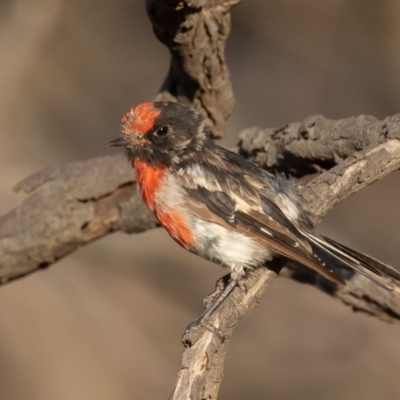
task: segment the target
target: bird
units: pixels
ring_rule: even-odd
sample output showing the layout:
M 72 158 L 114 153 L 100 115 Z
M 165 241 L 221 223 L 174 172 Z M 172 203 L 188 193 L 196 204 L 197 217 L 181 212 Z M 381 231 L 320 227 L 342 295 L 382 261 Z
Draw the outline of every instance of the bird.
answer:
M 214 263 L 230 269 L 230 280 L 222 294 L 203 314 L 208 315 L 215 311 L 248 271 L 265 266 L 267 262 L 278 256 L 297 262 L 339 285 L 344 285 L 346 281 L 332 270 L 332 264 L 349 268 L 364 275 L 375 283 L 391 292 L 393 288 L 387 282 L 388 277 L 400 282 L 400 273 L 393 268 L 375 259 L 324 236 L 316 231 L 303 207 L 296 183 L 280 174 L 274 174 L 259 167 L 237 154 L 217 145 L 211 138 L 202 113 L 179 103 L 158 101 L 143 103 L 131 108 L 122 118 L 120 137 L 110 142 L 108 146 L 125 148 L 129 160 L 136 171 L 136 179 L 144 202 L 173 239 L 186 250 Z

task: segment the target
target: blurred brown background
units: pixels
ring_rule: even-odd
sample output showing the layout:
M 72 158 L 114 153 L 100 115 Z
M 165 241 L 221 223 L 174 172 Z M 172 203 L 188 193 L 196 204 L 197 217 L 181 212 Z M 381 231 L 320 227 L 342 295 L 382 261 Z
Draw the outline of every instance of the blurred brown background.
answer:
M 181 250 L 162 230 L 134 236 L 115 234 L 83 249 L 46 270 L 0 288 L 0 399 L 5 400 L 92 400 L 167 399 L 173 387 L 182 349 L 180 337 L 186 325 L 202 312 L 202 299 L 224 271 Z M 107 0 L 0 0 L 0 168 L 0 214 L 4 214 L 24 197 L 13 193 L 12 186 L 32 172 L 52 164 L 111 154 L 104 145 L 118 134 L 120 117 L 131 105 L 153 98 L 167 70 L 169 59 L 167 51 L 154 37 L 141 0 Z M 228 125 L 225 144 L 232 145 L 239 130 L 250 125 L 274 126 L 303 119 L 318 112 L 330 118 L 341 118 L 363 113 L 382 118 L 400 111 L 400 2 L 396 0 L 377 1 L 367 0 L 245 0 L 233 12 L 233 31 L 226 50 L 237 100 L 234 115 Z M 279 279 L 268 290 L 260 306 L 240 325 L 231 343 L 220 399 L 316 399 L 367 400 L 400 398 L 400 329 L 353 312 L 312 288 Z M 319 228 L 324 233 L 399 267 L 400 176 L 396 173 L 338 206 Z

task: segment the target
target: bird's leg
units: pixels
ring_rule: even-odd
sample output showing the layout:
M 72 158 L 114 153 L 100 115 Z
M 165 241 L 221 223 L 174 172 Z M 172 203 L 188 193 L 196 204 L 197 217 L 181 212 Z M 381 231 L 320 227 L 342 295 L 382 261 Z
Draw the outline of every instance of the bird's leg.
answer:
M 238 283 L 239 282 L 235 279 L 231 278 L 230 279 L 227 286 L 225 287 L 223 291 L 213 303 L 208 307 L 207 308 L 200 318 L 200 320 L 207 317 L 211 316 L 219 307 L 226 298 L 233 290 Z
M 231 278 L 230 278 L 227 285 L 224 288 L 221 294 L 217 298 L 211 305 L 207 307 L 201 316 L 186 327 L 186 331 L 184 335 L 184 339 L 193 329 L 203 327 L 220 337 L 224 337 L 223 336 L 222 332 L 216 327 L 208 322 L 207 319 L 219 308 L 222 303 L 226 298 L 233 290 L 237 284 L 237 281 Z M 187 341 L 185 338 L 183 342 Z
M 228 283 L 224 288 L 222 292 L 212 304 L 208 306 L 201 316 L 187 327 L 186 332 L 190 331 L 192 329 L 197 327 L 202 326 L 214 333 L 218 334 L 218 336 L 221 336 L 221 332 L 215 327 L 207 323 L 206 324 L 206 319 L 212 315 L 221 305 L 226 298 L 227 298 L 237 285 L 240 285 L 240 280 L 243 276 L 245 274 L 243 269 L 238 269 L 231 272 L 230 277 Z

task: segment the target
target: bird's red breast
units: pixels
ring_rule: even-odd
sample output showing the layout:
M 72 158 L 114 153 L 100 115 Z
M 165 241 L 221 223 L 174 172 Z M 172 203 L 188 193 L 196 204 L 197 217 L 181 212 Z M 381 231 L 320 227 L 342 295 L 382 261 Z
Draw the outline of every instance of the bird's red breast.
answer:
M 156 197 L 156 193 L 161 187 L 164 177 L 167 172 L 166 168 L 160 164 L 151 165 L 136 158 L 133 162 L 133 164 L 137 172 L 137 181 L 140 185 L 142 198 L 148 207 L 154 211 L 156 217 L 161 224 L 178 243 L 186 249 L 194 245 L 194 235 L 189 225 L 186 217 L 180 212 L 169 207 L 161 207 L 157 202 Z
M 166 168 L 159 164 L 151 165 L 147 163 L 142 161 L 138 158 L 134 158 L 133 165 L 137 172 L 137 181 L 140 185 L 142 198 L 146 204 L 151 210 L 155 210 L 156 207 L 155 196 L 157 190 L 160 186 L 162 182 L 162 179 L 166 172 Z
M 170 210 L 165 212 L 156 210 L 155 213 L 156 216 L 159 221 L 172 237 L 184 248 L 189 249 L 194 246 L 195 238 L 192 230 L 189 226 L 185 215 L 176 211 Z

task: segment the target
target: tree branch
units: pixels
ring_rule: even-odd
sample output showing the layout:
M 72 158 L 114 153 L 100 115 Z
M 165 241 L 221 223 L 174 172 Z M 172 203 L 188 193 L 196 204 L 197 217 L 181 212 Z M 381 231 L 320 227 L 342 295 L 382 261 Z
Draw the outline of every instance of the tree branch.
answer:
M 255 127 L 244 129 L 240 134 L 239 153 L 264 168 L 284 172 L 299 177 L 312 173 L 324 171 L 343 161 L 351 155 L 369 146 L 390 138 L 400 138 L 400 113 L 379 122 L 374 116 L 364 116 L 352 117 L 340 120 L 330 120 L 320 116 L 312 116 L 307 118 L 301 123 L 293 123 L 277 128 L 261 128 Z
M 183 337 L 183 342 L 185 346 L 177 381 L 174 391 L 170 398 L 171 400 L 192 399 L 216 399 L 223 376 L 223 368 L 228 344 L 234 329 L 243 317 L 260 302 L 261 297 L 267 286 L 276 276 L 285 260 L 275 260 L 269 265 L 269 269 L 258 269 L 246 277 L 246 290 L 236 287 L 229 297 L 222 304 L 209 318 L 207 325 L 188 330 Z M 217 282 L 216 290 L 207 300 L 211 302 L 219 295 L 226 283 L 224 277 Z
M 337 274 L 348 280 L 346 286 L 339 286 L 334 284 L 313 271 L 300 265 L 296 264 L 292 262 L 288 262 L 281 272 L 280 277 L 290 278 L 302 283 L 310 284 L 335 298 L 345 305 L 350 307 L 355 311 L 359 311 L 389 323 L 400 323 L 400 303 L 399 299 L 400 293 L 400 286 L 397 282 L 391 281 L 390 284 L 394 289 L 394 294 L 382 289 L 362 275 L 356 274 L 349 269 L 343 269 L 330 265 Z
M 98 158 L 49 168 L 36 173 L 20 182 L 14 189 L 31 194 L 17 208 L 0 218 L 0 282 L 4 283 L 50 265 L 59 259 L 69 254 L 81 246 L 115 231 L 119 230 L 129 233 L 138 233 L 156 226 L 155 218 L 142 203 L 135 184 L 135 175 L 123 154 L 115 156 Z
M 308 183 L 301 191 L 304 200 L 303 205 L 304 209 L 311 215 L 311 219 L 314 224 L 318 223 L 332 208 L 349 196 L 400 168 L 400 138 L 393 138 L 389 137 L 385 141 L 369 145 L 364 149 L 351 155 L 338 165 L 318 176 Z M 399 132 L 400 126 L 400 120 L 396 130 Z
M 214 138 L 221 138 L 226 121 L 233 111 L 234 98 L 224 53 L 226 41 L 231 30 L 230 8 L 242 0 L 214 0 L 210 1 L 198 0 L 148 0 L 146 4 L 149 17 L 153 24 L 153 30 L 158 39 L 167 46 L 171 54 L 171 61 L 170 70 L 155 100 L 163 100 L 176 101 L 200 110 L 207 119 L 205 124 L 210 130 Z

